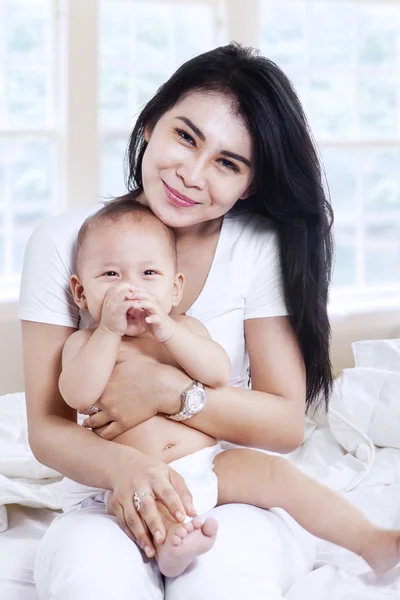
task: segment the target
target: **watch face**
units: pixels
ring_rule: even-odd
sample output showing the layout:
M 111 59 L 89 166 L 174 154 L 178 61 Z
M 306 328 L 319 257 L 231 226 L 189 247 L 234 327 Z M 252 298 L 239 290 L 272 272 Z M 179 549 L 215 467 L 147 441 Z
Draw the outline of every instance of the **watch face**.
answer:
M 187 405 L 187 409 L 191 412 L 197 409 L 201 406 L 204 401 L 204 397 L 205 391 L 201 388 L 194 388 L 190 390 L 187 396 L 186 405 Z

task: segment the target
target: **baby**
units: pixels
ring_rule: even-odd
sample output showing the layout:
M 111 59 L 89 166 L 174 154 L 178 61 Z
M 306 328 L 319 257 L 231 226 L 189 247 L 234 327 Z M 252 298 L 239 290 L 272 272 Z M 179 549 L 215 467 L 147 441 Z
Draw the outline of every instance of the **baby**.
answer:
M 90 312 L 94 324 L 93 328 L 78 331 L 71 335 L 64 347 L 59 385 L 62 396 L 70 407 L 83 411 L 93 404 L 101 397 L 116 363 L 125 360 L 135 360 L 135 355 L 145 355 L 161 363 L 179 367 L 195 380 L 212 387 L 226 386 L 230 372 L 230 361 L 222 347 L 212 340 L 206 328 L 198 321 L 188 316 L 171 314 L 171 310 L 180 304 L 184 282 L 183 275 L 177 271 L 177 256 L 173 232 L 154 216 L 148 208 L 129 199 L 112 201 L 84 222 L 78 238 L 77 273 L 71 277 L 71 289 L 77 306 Z M 382 572 L 389 570 L 400 560 L 400 532 L 380 529 L 372 524 L 354 507 L 341 497 L 302 473 L 286 459 L 259 451 L 242 448 L 223 451 L 215 439 L 180 422 L 157 415 L 118 436 L 114 441 L 134 447 L 167 463 L 184 476 L 198 512 L 205 512 L 217 505 L 239 502 L 254 505 L 265 509 L 276 507 L 284 509 L 302 526 L 314 535 L 344 547 L 362 556 L 375 571 Z M 164 576 L 173 577 L 180 575 L 198 555 L 208 551 L 214 543 L 218 526 L 216 519 L 195 517 L 191 522 L 180 523 L 173 519 L 162 503 L 156 501 L 167 531 L 165 542 L 154 541 L 159 569 Z M 140 511 L 140 498 L 136 498 L 136 507 Z

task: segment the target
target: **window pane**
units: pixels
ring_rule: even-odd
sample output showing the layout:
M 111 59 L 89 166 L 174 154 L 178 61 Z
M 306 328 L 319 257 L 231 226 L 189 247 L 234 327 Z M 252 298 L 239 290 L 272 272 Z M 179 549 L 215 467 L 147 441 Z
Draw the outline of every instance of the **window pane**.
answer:
M 6 48 L 10 58 L 25 64 L 30 63 L 36 64 L 44 62 L 47 58 L 48 45 L 49 41 L 50 8 L 47 0 L 5 0 L 5 13 L 7 20 L 7 39 Z
M 389 3 L 379 2 L 371 3 L 365 2 L 359 4 L 358 8 L 359 14 L 359 34 L 360 38 L 359 55 L 360 65 L 366 67 L 387 67 L 396 68 L 400 60 L 400 42 L 399 38 L 400 30 L 400 12 L 399 7 Z
M 52 26 L 50 4 L 49 0 L 5 0 L 3 11 L 5 19 L 6 43 L 3 63 L 0 67 L 4 69 L 0 78 L 4 84 L 4 93 L 5 113 L 2 117 L 8 128 L 12 127 L 29 129 L 46 127 L 52 120 L 54 115 L 49 114 L 49 107 L 54 104 L 54 95 L 50 88 L 51 74 L 51 56 L 53 52 L 50 42 L 50 35 Z
M 363 153 L 363 188 L 364 206 L 367 211 L 397 211 L 400 217 L 400 149 L 372 149 L 368 150 Z
M 303 0 L 281 0 L 278 2 L 261 0 L 261 15 L 260 48 L 263 54 L 274 61 L 282 68 L 306 66 L 306 2 Z
M 50 208 L 51 203 L 55 195 L 55 151 L 54 146 L 51 141 L 40 139 L 31 139 L 27 139 L 14 141 L 12 154 L 13 158 L 11 166 L 11 180 L 10 185 L 13 204 L 24 205 L 28 210 L 30 205 L 40 202 L 45 204 Z
M 367 226 L 365 241 L 365 263 L 366 283 L 372 285 L 400 283 L 400 223 L 372 223 Z
M 354 226 L 336 226 L 335 231 L 335 259 L 333 279 L 333 284 L 336 286 L 346 286 L 355 285 L 357 277 L 356 260 L 356 234 Z
M 53 68 L 57 65 L 63 34 L 57 0 L 0 0 L 1 30 L 4 34 L 0 43 L 0 237 L 0 282 L 11 274 L 19 275 L 27 239 L 38 222 L 53 212 L 57 202 L 56 186 L 58 175 L 57 163 L 58 145 L 55 119 L 57 115 Z M 58 31 L 60 35 L 54 36 L 56 19 L 60 20 Z M 37 133 L 31 130 L 42 130 L 47 133 Z
M 355 15 L 355 6 L 347 1 L 335 0 L 335 2 L 329 2 L 323 1 L 311 3 L 309 11 L 310 18 L 309 29 L 311 64 L 317 67 L 351 67 L 355 53 L 356 29 L 357 25 Z
M 134 109 L 131 97 L 131 75 L 129 70 L 121 66 L 119 69 L 112 68 L 103 71 L 100 83 L 100 92 L 101 112 L 102 122 L 107 125 L 107 128 L 122 128 L 130 126 Z
M 354 213 L 356 208 L 356 188 L 357 184 L 356 180 L 357 168 L 357 151 L 351 149 L 339 148 L 326 148 L 323 153 L 323 163 L 330 194 L 333 208 L 336 214 L 341 211 L 347 213 Z
M 175 2 L 119 2 L 112 0 L 102 0 L 101 5 L 100 38 L 100 121 L 103 130 L 123 129 L 127 131 L 132 128 L 132 118 L 143 104 L 147 102 L 160 86 L 183 61 L 215 46 L 216 30 L 214 7 L 209 3 Z
M 121 137 L 105 137 L 103 141 L 101 170 L 102 178 L 101 188 L 103 197 L 107 199 L 116 197 L 125 193 L 124 174 L 124 159 L 129 138 L 120 136 Z
M 6 158 L 7 154 L 6 143 L 4 139 L 0 138 L 0 207 L 5 204 L 5 195 L 6 191 L 5 187 L 6 183 Z
M 10 68 L 8 72 L 8 125 L 12 127 L 22 127 L 31 128 L 33 124 L 39 128 L 45 126 L 46 118 L 46 73 L 43 69 L 31 70 Z
M 399 120 L 399 111 L 400 103 L 399 84 L 394 77 L 386 79 L 376 76 L 373 77 L 364 75 L 359 82 L 360 132 L 362 137 L 376 139 L 389 138 L 394 136 L 399 137 L 400 133 Z
M 311 125 L 314 133 L 321 138 L 329 139 L 334 138 L 350 138 L 354 137 L 356 133 L 355 90 L 355 84 L 354 80 L 351 76 L 343 75 L 331 75 L 312 76 L 311 83 L 310 97 Z
M 3 273 L 5 269 L 5 240 L 3 232 L 0 229 L 0 273 Z

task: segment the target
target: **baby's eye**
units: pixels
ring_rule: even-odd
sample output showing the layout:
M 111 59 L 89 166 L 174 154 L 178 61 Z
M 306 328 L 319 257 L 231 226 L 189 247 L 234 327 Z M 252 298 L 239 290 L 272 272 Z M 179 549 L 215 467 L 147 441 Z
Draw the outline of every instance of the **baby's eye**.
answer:
M 104 273 L 104 276 L 111 277 L 117 277 L 119 276 L 117 272 L 113 271 L 109 271 Z
M 143 272 L 143 275 L 148 276 L 154 275 L 158 273 L 157 272 L 153 270 L 147 270 Z

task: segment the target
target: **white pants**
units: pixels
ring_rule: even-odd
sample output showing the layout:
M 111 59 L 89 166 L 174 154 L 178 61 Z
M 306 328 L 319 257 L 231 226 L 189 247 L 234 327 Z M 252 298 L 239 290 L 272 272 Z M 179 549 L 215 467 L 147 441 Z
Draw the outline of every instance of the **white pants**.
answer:
M 316 538 L 307 533 L 279 508 L 267 511 L 250 506 L 234 504 L 216 508 L 210 512 L 219 522 L 217 541 L 211 550 L 197 559 L 185 573 L 177 578 L 162 580 L 155 560 L 148 560 L 120 528 L 115 518 L 107 514 L 105 509 L 93 507 L 65 513 L 53 521 L 40 544 L 36 559 L 34 575 L 40 600 L 109 600 L 114 597 L 120 600 L 240 600 L 247 598 L 254 600 L 281 600 L 292 584 L 311 569 L 315 558 Z

